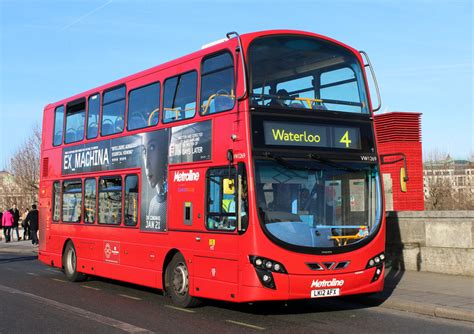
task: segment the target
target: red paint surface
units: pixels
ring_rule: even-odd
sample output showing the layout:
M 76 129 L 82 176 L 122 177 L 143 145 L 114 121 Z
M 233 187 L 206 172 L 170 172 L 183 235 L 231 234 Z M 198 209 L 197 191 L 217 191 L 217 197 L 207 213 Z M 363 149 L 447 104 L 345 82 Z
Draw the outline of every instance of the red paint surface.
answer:
M 407 168 L 409 179 L 407 183 L 407 192 L 403 193 L 400 189 L 400 169 L 403 165 L 403 162 L 390 165 L 382 165 L 381 168 L 382 173 L 390 173 L 393 181 L 393 211 L 399 211 L 424 210 L 423 175 L 422 150 L 421 129 L 421 113 L 397 112 L 388 113 L 375 115 L 375 128 L 377 136 L 378 151 L 380 155 L 387 154 L 404 153 L 407 160 Z

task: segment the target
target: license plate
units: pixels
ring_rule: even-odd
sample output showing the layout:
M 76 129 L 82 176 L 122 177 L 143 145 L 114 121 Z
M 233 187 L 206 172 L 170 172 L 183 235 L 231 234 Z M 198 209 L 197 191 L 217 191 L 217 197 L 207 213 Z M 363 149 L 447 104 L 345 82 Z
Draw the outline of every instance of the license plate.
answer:
M 328 289 L 312 290 L 311 293 L 311 298 L 318 298 L 325 297 L 336 296 L 340 295 L 340 290 L 339 288 L 335 288 L 333 289 Z

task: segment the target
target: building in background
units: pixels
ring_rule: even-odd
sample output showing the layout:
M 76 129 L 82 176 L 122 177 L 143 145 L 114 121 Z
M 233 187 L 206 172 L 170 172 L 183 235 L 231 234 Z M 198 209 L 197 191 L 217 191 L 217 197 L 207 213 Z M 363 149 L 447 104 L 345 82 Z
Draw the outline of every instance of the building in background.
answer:
M 443 157 L 439 157 L 425 161 L 424 166 L 424 193 L 429 209 L 463 209 L 465 210 L 474 208 L 474 161 L 470 160 L 454 160 L 448 155 Z
M 19 186 L 16 183 L 13 175 L 6 171 L 0 171 L 0 209 L 4 209 L 11 208 L 13 204 L 17 204 L 21 209 L 25 205 L 29 205 L 30 198 L 23 198 L 26 197 L 22 193 Z
M 423 172 L 422 147 L 421 128 L 421 113 L 409 112 L 390 112 L 375 115 L 375 129 L 377 137 L 378 149 L 380 155 L 401 153 L 405 155 L 407 163 L 407 172 L 409 179 L 407 183 L 407 192 L 401 192 L 400 181 L 400 168 L 404 166 L 402 161 L 394 164 L 385 165 L 381 165 L 381 170 L 383 177 L 385 196 L 385 206 L 387 211 L 424 211 Z

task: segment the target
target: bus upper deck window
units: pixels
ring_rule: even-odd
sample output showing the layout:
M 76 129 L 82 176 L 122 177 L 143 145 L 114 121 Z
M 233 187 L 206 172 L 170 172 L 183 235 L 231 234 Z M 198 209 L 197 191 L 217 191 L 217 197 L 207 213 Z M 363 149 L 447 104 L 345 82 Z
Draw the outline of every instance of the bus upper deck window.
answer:
M 358 83 L 355 71 L 350 67 L 343 67 L 337 69 L 328 71 L 321 73 L 320 80 L 320 95 L 322 100 L 341 100 L 346 101 L 344 104 L 327 102 L 325 104 L 328 109 L 334 109 L 342 111 L 362 113 L 363 104 L 361 102 L 361 97 L 362 93 Z
M 224 111 L 231 110 L 234 106 L 235 102 L 234 69 L 232 56 L 227 52 L 205 59 L 202 64 L 201 81 L 201 108 L 200 112 L 204 115 Z
M 163 106 L 164 110 L 163 115 L 163 122 L 166 123 L 190 118 L 194 117 L 196 107 L 197 73 L 195 70 L 184 74 L 167 79 L 164 84 L 164 102 Z
M 80 100 L 72 102 L 67 105 L 66 112 L 65 140 L 64 141 L 66 144 L 75 142 L 80 141 L 84 139 L 84 132 L 85 110 L 86 104 L 84 99 L 80 99 Z
M 99 116 L 100 110 L 100 94 L 95 94 L 91 96 L 90 96 L 88 101 L 87 132 L 87 139 L 92 139 L 97 137 L 98 133 Z
M 132 90 L 129 94 L 127 124 L 127 130 L 133 130 L 153 126 L 158 124 L 160 99 L 160 83 L 158 82 Z
M 326 40 L 307 36 L 287 35 L 276 35 L 257 38 L 250 45 L 248 49 L 248 55 L 251 90 L 250 103 L 254 106 L 270 109 L 294 109 L 317 113 L 330 111 L 368 114 L 367 98 L 365 90 L 363 70 L 356 54 L 340 45 Z
M 56 146 L 61 145 L 63 137 L 63 130 L 64 110 L 64 106 L 60 106 L 55 109 L 54 116 L 54 120 L 53 141 L 53 146 Z
M 124 128 L 125 100 L 126 86 L 122 86 L 117 88 L 110 90 L 104 93 L 103 100 L 102 114 L 101 131 L 101 135 L 104 136 L 122 132 Z

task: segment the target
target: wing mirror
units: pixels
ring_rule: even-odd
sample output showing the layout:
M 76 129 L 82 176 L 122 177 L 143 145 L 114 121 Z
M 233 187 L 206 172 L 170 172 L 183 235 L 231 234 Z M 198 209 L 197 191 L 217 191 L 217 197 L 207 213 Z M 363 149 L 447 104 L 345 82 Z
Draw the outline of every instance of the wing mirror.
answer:
M 403 167 L 400 168 L 400 186 L 401 192 L 407 192 L 407 181 L 409 180 L 408 175 L 407 167 L 406 158 L 405 154 L 401 153 L 395 153 L 393 154 L 388 154 L 382 155 L 380 156 L 382 165 L 389 164 L 393 164 L 398 162 L 403 161 Z

